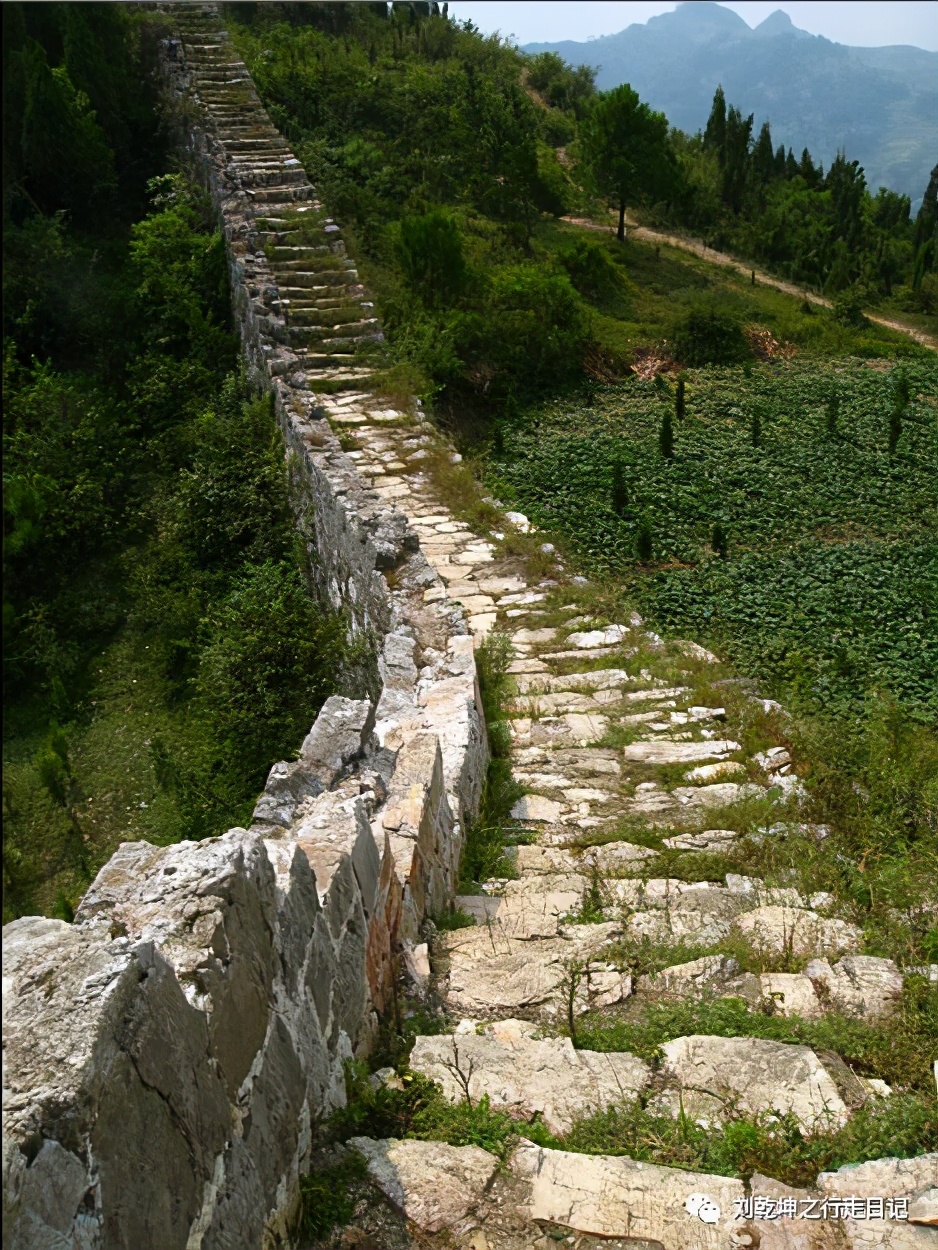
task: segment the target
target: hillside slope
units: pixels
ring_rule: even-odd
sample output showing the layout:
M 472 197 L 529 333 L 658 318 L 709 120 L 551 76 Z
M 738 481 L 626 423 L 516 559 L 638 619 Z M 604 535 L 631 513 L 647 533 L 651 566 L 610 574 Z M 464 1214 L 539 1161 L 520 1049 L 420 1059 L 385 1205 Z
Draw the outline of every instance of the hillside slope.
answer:
M 714 3 L 693 3 L 589 43 L 572 41 L 525 45 L 525 52 L 555 51 L 573 65 L 585 63 L 598 68 L 597 85 L 604 90 L 627 81 L 653 108 L 664 111 L 673 125 L 692 134 L 705 126 L 715 87 L 721 82 L 728 97 L 746 113 L 754 112 L 757 125 L 768 117 L 774 137 L 799 153 L 805 146 L 827 166 L 841 148 L 864 166 L 870 187 L 885 186 L 920 200 L 934 159 L 938 108 L 938 54 L 911 47 L 851 48 L 797 29 L 780 10 L 753 30 L 735 13 Z

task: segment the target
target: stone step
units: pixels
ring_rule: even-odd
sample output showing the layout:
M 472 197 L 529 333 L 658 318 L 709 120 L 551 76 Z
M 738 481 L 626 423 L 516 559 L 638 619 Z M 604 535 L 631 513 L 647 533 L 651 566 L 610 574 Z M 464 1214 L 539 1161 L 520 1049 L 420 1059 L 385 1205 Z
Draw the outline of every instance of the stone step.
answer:
M 408 1066 L 439 1084 L 448 1101 L 459 1104 L 468 1096 L 475 1104 L 486 1095 L 493 1110 L 508 1112 L 514 1119 L 542 1122 L 554 1135 L 567 1133 L 577 1119 L 636 1097 L 652 1081 L 650 1065 L 628 1053 L 602 1053 L 575 1049 L 569 1038 L 537 1038 L 537 1026 L 522 1020 L 511 1019 L 474 1027 L 468 1020 L 456 1033 L 417 1037 Z

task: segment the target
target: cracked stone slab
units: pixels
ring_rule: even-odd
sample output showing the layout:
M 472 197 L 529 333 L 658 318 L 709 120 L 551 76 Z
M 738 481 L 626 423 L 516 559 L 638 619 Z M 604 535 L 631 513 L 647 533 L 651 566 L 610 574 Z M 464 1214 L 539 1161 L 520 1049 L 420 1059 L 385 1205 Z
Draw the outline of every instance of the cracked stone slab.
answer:
M 347 1145 L 365 1158 L 370 1178 L 394 1205 L 411 1221 L 426 1232 L 435 1233 L 446 1229 L 457 1233 L 481 1201 L 498 1168 L 498 1158 L 476 1146 L 453 1147 L 442 1142 L 355 1137 L 348 1141 Z
M 739 1180 L 663 1167 L 622 1157 L 587 1155 L 551 1150 L 522 1141 L 509 1162 L 512 1173 L 526 1185 L 526 1216 L 532 1221 L 556 1224 L 579 1233 L 607 1238 L 620 1237 L 673 1250 L 729 1250 L 737 1224 L 734 1219 L 735 1202 L 744 1197 L 744 1186 Z M 712 1224 L 700 1219 L 691 1195 L 705 1195 L 715 1212 Z
M 938 1153 L 930 1153 L 911 1158 L 886 1158 L 853 1165 L 846 1165 L 834 1172 L 822 1172 L 818 1178 L 818 1188 L 825 1197 L 906 1198 L 910 1200 L 909 1215 L 913 1214 L 916 1198 L 938 1186 Z M 914 1223 L 909 1220 L 843 1220 L 850 1250 L 932 1250 L 938 1242 L 938 1235 L 933 1228 Z
M 668 1042 L 661 1047 L 664 1057 L 661 1073 L 682 1091 L 685 1109 L 690 1116 L 695 1116 L 695 1098 L 706 1095 L 708 1117 L 719 1118 L 719 1112 L 714 1116 L 713 1101 L 723 1100 L 727 1108 L 734 1106 L 753 1115 L 768 1112 L 790 1113 L 809 1131 L 835 1128 L 845 1124 L 850 1112 L 838 1086 L 842 1076 L 839 1066 L 834 1074 L 810 1047 L 747 1037 L 726 1038 L 703 1035 L 691 1035 Z
M 514 804 L 511 809 L 511 817 L 515 820 L 553 823 L 559 820 L 564 809 L 562 805 L 556 801 L 537 795 L 529 795 L 523 797 Z
M 722 850 L 738 841 L 741 835 L 737 831 L 722 829 L 713 829 L 695 833 L 684 833 L 663 839 L 663 844 L 670 849 L 697 851 L 709 851 Z
M 498 1015 L 536 1009 L 554 1015 L 561 1007 L 562 991 L 572 964 L 587 965 L 592 970 L 581 984 L 583 1002 L 602 997 L 609 1003 L 620 1001 L 631 993 L 631 979 L 602 963 L 601 950 L 622 930 L 613 923 L 565 926 L 562 937 L 530 941 L 512 939 L 486 928 L 463 929 L 446 935 L 449 969 L 446 999 L 452 1009 L 471 1016 Z
M 833 951 L 846 952 L 856 951 L 862 941 L 862 933 L 858 927 L 842 920 L 826 918 L 811 910 L 781 905 L 767 905 L 743 913 L 737 918 L 736 925 L 741 934 L 759 949 L 781 953 L 790 949 L 794 955 L 822 955 Z
M 759 978 L 747 973 L 742 973 L 736 959 L 722 954 L 714 954 L 663 969 L 660 973 L 640 977 L 637 987 L 639 991 L 684 998 L 692 998 L 710 994 L 720 994 L 738 996 L 753 1002 L 758 1001 L 762 994 Z
M 727 739 L 715 739 L 711 741 L 699 742 L 670 742 L 656 741 L 631 743 L 623 748 L 623 755 L 626 760 L 655 765 L 676 764 L 718 758 L 741 749 L 740 743 Z
M 516 939 L 551 938 L 559 933 L 563 918 L 578 908 L 586 883 L 583 879 L 583 888 L 577 889 L 532 891 L 504 896 L 481 895 L 477 896 L 456 896 L 456 905 L 474 917 L 477 924 L 490 927 L 505 937 Z
M 508 1020 L 484 1026 L 479 1033 L 417 1037 L 409 1066 L 440 1084 L 450 1102 L 462 1102 L 467 1094 L 474 1102 L 486 1094 L 493 1109 L 506 1111 L 520 1119 L 540 1119 L 555 1134 L 567 1133 L 577 1119 L 635 1097 L 651 1080 L 651 1069 L 645 1062 L 628 1053 L 602 1053 L 575 1049 L 569 1038 L 535 1037 L 536 1027 L 524 1021 Z
M 894 1011 L 902 992 L 904 978 L 893 960 L 857 955 L 843 958 L 832 967 L 826 959 L 811 960 L 805 970 L 805 976 L 811 980 L 814 989 L 831 1008 L 846 1014 L 873 1019 L 887 1016 Z

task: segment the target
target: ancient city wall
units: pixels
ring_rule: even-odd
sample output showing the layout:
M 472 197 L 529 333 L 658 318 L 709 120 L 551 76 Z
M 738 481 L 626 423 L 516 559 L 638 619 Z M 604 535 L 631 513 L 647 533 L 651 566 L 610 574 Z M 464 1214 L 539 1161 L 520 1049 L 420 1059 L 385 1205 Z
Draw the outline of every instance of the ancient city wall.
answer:
M 28 916 L 4 928 L 4 1246 L 21 1250 L 210 1250 L 259 1248 L 284 1233 L 318 1119 L 344 1101 L 343 1061 L 370 1048 L 402 967 L 419 981 L 424 964 L 420 925 L 452 896 L 465 822 L 478 802 L 487 757 L 470 634 L 402 513 L 363 481 L 324 418 L 327 411 L 359 411 L 389 422 L 402 416 L 367 390 L 380 330 L 334 224 L 327 220 L 299 163 L 271 125 L 211 6 L 166 12 L 175 34 L 165 42 L 164 70 L 190 156 L 202 171 L 221 219 L 227 244 L 234 307 L 247 361 L 259 382 L 273 394 L 301 503 L 300 522 L 321 594 L 348 613 L 351 629 L 375 658 L 354 697 L 329 699 L 294 761 L 275 764 L 250 826 L 203 842 L 161 847 L 124 843 L 94 880 L 72 923 Z M 300 209 L 322 223 L 295 246 L 288 237 Z

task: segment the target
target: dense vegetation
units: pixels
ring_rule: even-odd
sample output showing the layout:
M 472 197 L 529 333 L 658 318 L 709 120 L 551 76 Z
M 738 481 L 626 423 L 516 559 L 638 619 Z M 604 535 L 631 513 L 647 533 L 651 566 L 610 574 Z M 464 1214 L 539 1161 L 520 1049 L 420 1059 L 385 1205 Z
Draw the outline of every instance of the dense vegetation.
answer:
M 837 318 L 862 332 L 864 353 L 897 340 L 863 325 L 860 308 L 875 302 L 933 312 L 937 181 L 930 186 L 917 221 L 910 220 L 908 199 L 885 190 L 871 196 L 860 168 L 843 157 L 824 174 L 809 157 L 773 149 L 768 125 L 754 138 L 752 118 L 743 118 L 718 95 L 706 134 L 690 137 L 671 129 L 626 87 L 597 94 L 590 70 L 569 68 L 553 53 L 531 58 L 444 15 L 436 5 L 233 5 L 227 15 L 236 41 L 265 100 L 351 239 L 354 252 L 379 297 L 393 349 L 418 388 L 460 405 L 522 400 L 555 390 L 589 369 L 623 371 L 639 343 L 628 324 L 637 302 L 627 283 L 634 259 L 627 248 L 613 265 L 586 240 L 573 241 L 547 224 L 571 211 L 602 213 L 606 202 L 694 230 L 838 298 Z M 828 342 L 826 315 L 792 320 L 793 340 L 814 351 L 860 344 Z M 698 276 L 687 284 L 665 281 L 669 291 L 706 300 L 708 283 Z M 671 340 L 674 312 L 652 331 Z M 736 318 L 763 319 L 735 301 Z
M 208 204 L 182 174 L 170 172 L 150 75 L 150 28 L 133 11 L 114 5 L 6 5 L 5 76 L 11 102 L 4 137 L 4 676 L 4 916 L 51 907 L 66 918 L 91 875 L 121 840 L 144 836 L 157 843 L 215 834 L 247 817 L 270 762 L 295 748 L 331 685 L 341 648 L 341 623 L 321 617 L 305 582 L 291 522 L 283 450 L 268 403 L 252 397 L 238 373 L 237 341 L 230 328 L 224 248 Z
M 749 671 L 787 689 L 801 706 L 829 713 L 849 710 L 873 688 L 889 689 L 924 721 L 938 717 L 938 542 L 938 493 L 934 468 L 938 460 L 938 371 L 927 363 L 905 365 L 903 379 L 859 364 L 822 368 L 790 362 L 781 365 L 697 370 L 672 385 L 635 380 L 542 408 L 504 423 L 488 470 L 499 494 L 527 512 L 541 526 L 565 534 L 593 569 L 622 577 L 649 615 L 669 629 L 713 644 Z M 898 439 L 892 447 L 890 419 L 899 385 L 910 388 Z M 637 547 L 642 534 L 651 541 L 643 559 Z M 680 385 L 684 415 L 674 413 Z M 661 440 L 664 427 L 671 429 L 667 449 Z

